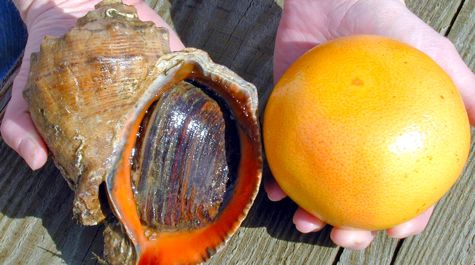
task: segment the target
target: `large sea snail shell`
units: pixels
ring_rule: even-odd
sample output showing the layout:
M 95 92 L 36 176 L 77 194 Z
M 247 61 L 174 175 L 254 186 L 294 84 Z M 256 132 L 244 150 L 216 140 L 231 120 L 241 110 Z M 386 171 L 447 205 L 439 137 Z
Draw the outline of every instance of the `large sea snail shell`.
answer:
M 255 87 L 225 67 L 213 63 L 205 52 L 191 48 L 169 53 L 167 32 L 149 22 L 143 22 L 138 19 L 134 8 L 117 1 L 102 1 L 96 8 L 78 21 L 77 25 L 61 38 L 45 37 L 38 54 L 33 55 L 29 80 L 25 93 L 33 121 L 49 148 L 55 163 L 70 186 L 75 192 L 74 213 L 81 223 L 91 225 L 103 221 L 110 207 L 114 214 L 105 225 L 105 258 L 112 264 L 192 264 L 204 261 L 235 232 L 246 215 L 257 193 L 261 175 L 262 159 L 257 110 L 257 95 Z M 104 182 L 108 203 L 99 197 Z

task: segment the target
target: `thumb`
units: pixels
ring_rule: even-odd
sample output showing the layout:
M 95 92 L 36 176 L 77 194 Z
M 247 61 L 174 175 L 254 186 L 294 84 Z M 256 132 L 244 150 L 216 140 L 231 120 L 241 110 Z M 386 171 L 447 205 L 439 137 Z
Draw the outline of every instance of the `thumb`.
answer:
M 429 56 L 443 68 L 452 79 L 459 91 L 464 102 L 471 124 L 475 126 L 475 77 L 472 71 L 464 62 L 454 45 L 446 38 L 433 29 L 408 9 L 408 8 L 396 1 L 385 1 L 369 0 L 367 1 L 358 1 L 347 13 L 342 24 L 355 31 L 361 33 L 367 33 L 387 36 L 404 42 L 420 50 Z
M 452 43 L 447 39 L 441 36 L 439 40 L 441 44 L 439 50 L 431 56 L 448 74 L 452 79 L 454 83 L 457 87 L 462 97 L 468 114 L 471 125 L 475 125 L 475 76 L 471 69 L 467 66 Z M 432 51 L 428 50 L 429 54 Z
M 6 108 L 4 117 L 0 127 L 0 132 L 4 142 L 17 152 L 25 161 L 31 169 L 35 170 L 40 168 L 47 162 L 47 149 L 45 145 L 32 122 L 28 109 L 28 105 L 22 95 L 23 90 L 26 84 L 29 66 L 29 58 L 25 57 L 19 72 L 13 83 L 11 100 Z
M 30 59 L 31 53 L 40 51 L 40 45 L 45 35 L 60 36 L 73 26 L 76 21 L 78 16 L 93 8 L 92 2 L 85 2 L 84 5 L 79 5 L 69 9 L 69 13 L 65 13 L 60 9 L 53 6 L 45 11 L 40 8 L 31 9 L 25 22 L 29 33 L 20 70 L 13 83 L 11 100 L 6 108 L 4 117 L 0 127 L 0 133 L 6 144 L 17 152 L 33 170 L 41 168 L 47 162 L 47 149 L 45 144 L 36 129 L 31 119 L 27 103 L 23 96 L 23 91 L 27 83 L 30 65 Z M 65 5 L 63 8 L 67 9 Z

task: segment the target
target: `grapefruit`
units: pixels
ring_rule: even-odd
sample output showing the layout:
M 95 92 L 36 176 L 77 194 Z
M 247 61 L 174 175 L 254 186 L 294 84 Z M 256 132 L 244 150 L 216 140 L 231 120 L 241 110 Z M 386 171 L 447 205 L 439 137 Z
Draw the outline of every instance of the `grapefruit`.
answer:
M 440 199 L 452 186 L 462 171 L 468 155 L 470 143 L 470 127 L 462 99 L 449 76 L 430 58 L 422 52 L 398 41 L 378 36 L 353 36 L 332 41 L 314 48 L 301 57 L 289 68 L 276 85 L 268 101 L 264 114 L 263 131 L 266 156 L 273 175 L 280 186 L 298 205 L 313 215 L 334 226 L 376 230 L 389 228 L 406 221 L 420 214 Z

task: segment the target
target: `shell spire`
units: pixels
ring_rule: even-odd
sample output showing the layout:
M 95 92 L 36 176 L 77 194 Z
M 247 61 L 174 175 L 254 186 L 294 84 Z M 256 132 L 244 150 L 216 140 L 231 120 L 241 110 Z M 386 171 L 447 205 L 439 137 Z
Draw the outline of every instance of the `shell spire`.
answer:
M 73 212 L 82 224 L 91 225 L 97 224 L 106 217 L 99 202 L 99 187 L 110 169 L 110 159 L 117 136 L 117 130 L 123 127 L 127 115 L 122 110 L 133 106 L 142 93 L 143 86 L 139 86 L 153 70 L 155 63 L 160 56 L 169 52 L 167 32 L 164 28 L 157 28 L 152 22 L 144 23 L 137 19 L 121 16 L 111 17 L 106 15 L 111 5 L 99 4 L 97 9 L 88 13 L 85 17 L 79 19 L 77 25 L 61 38 L 46 37 L 41 45 L 40 53 L 33 55 L 29 80 L 24 95 L 29 104 L 31 115 L 38 130 L 44 139 L 58 167 L 70 186 L 75 192 L 74 207 Z M 135 14 L 135 9 L 130 6 L 115 4 L 114 9 L 124 13 Z

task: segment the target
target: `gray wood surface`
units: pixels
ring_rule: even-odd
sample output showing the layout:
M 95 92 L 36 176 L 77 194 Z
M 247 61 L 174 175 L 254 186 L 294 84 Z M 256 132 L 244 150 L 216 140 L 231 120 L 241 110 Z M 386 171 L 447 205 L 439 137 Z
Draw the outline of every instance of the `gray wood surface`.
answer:
M 406 0 L 405 2 L 409 9 L 413 11 L 417 15 L 428 24 L 432 26 L 435 30 L 445 35 L 450 28 L 457 13 L 464 0 L 443 1 L 425 0 Z
M 464 60 L 473 72 L 475 68 L 475 4 L 475 0 L 467 0 L 462 7 L 458 15 L 454 21 L 454 23 L 448 35 L 448 37 L 454 44 L 458 50 Z
M 207 264 L 414 264 L 475 264 L 475 184 L 473 178 L 475 162 L 473 150 L 464 174 L 457 184 L 438 205 L 428 228 L 422 235 L 403 240 L 389 239 L 382 231 L 366 251 L 351 251 L 336 247 L 330 241 L 328 228 L 318 233 L 302 235 L 294 229 L 291 219 L 296 206 L 289 200 L 277 203 L 268 202 L 262 189 L 256 201 L 242 227 L 222 251 L 215 255 Z M 31 172 L 19 157 L 0 140 L 0 264 L 97 264 L 102 251 L 102 227 L 84 227 L 76 224 L 71 212 L 72 194 L 51 162 L 38 172 Z M 274 38 L 282 8 L 282 1 L 262 0 L 215 0 L 211 1 L 171 0 L 149 0 L 149 4 L 174 27 L 186 45 L 200 48 L 208 51 L 214 60 L 231 68 L 258 87 L 260 99 L 263 104 L 272 88 L 272 55 Z M 436 0 L 407 0 L 408 7 L 437 30 L 449 37 L 453 41 L 467 63 L 473 69 L 475 65 L 474 31 L 475 21 L 475 0 L 440 1 Z M 268 169 L 264 175 L 269 176 Z

